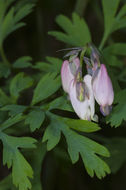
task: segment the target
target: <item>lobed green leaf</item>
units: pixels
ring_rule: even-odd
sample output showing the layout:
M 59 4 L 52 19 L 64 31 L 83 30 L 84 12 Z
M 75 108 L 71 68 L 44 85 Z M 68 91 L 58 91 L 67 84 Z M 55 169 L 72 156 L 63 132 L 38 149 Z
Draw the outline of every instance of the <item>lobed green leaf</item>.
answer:
M 35 87 L 33 98 L 32 101 L 32 105 L 33 105 L 47 98 L 53 94 L 58 90 L 61 85 L 60 79 L 59 75 L 57 78 L 56 74 L 57 76 L 57 73 L 49 73 L 47 74 L 42 77 L 37 85 L 36 89 Z
M 91 177 L 93 177 L 95 172 L 95 175 L 99 178 L 105 177 L 107 173 L 110 173 L 110 171 L 109 167 L 98 155 L 106 157 L 109 157 L 109 153 L 107 149 L 103 146 L 88 138 L 81 135 L 80 135 L 69 128 L 63 121 L 63 120 L 56 116 L 51 114 L 52 115 L 49 114 L 51 121 L 44 134 L 43 141 L 43 142 L 47 141 L 47 150 L 51 150 L 53 148 L 57 145 L 59 141 L 61 136 L 61 132 L 63 133 L 66 139 L 67 144 L 68 148 L 68 152 L 73 163 L 77 162 L 79 158 L 79 154 L 80 154 L 86 169 L 88 173 Z
M 15 98 L 16 100 L 19 96 L 21 91 L 22 91 L 32 86 L 33 82 L 33 79 L 31 77 L 27 76 L 26 77 L 24 73 L 18 73 L 12 80 L 10 84 L 10 92 L 11 96 Z
M 30 126 L 30 128 L 32 132 L 35 131 L 35 130 L 40 128 L 45 118 L 45 114 L 42 110 L 38 109 L 39 110 L 34 110 L 29 113 L 26 118 L 25 123 L 25 124 L 29 124 Z
M 65 33 L 61 32 L 53 31 L 48 33 L 51 35 L 55 37 L 59 40 L 73 46 L 83 46 L 87 43 L 91 41 L 91 37 L 90 32 L 86 23 L 84 19 L 80 18 L 76 13 L 73 13 L 72 16 L 72 22 L 65 16 L 63 15 L 59 15 L 56 19 L 57 24 L 65 31 Z M 79 28 L 79 32 L 78 30 Z
M 30 165 L 26 160 L 23 155 L 19 152 L 18 148 L 33 148 L 35 147 L 34 143 L 37 141 L 35 139 L 28 137 L 15 137 L 9 136 L 4 133 L 1 132 L 0 135 L 0 139 L 2 140 L 3 144 L 3 160 L 4 166 L 6 163 L 9 169 L 12 165 L 12 174 L 13 182 L 16 187 L 19 187 L 19 190 L 27 190 L 31 188 L 31 184 L 28 178 L 28 177 L 32 178 L 33 177 L 33 173 L 32 169 Z

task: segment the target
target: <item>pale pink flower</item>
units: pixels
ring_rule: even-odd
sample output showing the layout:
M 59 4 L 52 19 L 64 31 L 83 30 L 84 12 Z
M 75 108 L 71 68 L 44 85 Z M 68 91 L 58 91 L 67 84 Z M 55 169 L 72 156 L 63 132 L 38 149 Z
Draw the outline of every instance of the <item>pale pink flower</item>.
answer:
M 104 64 L 101 64 L 99 70 L 94 78 L 93 77 L 92 83 L 94 96 L 96 100 L 100 106 L 101 111 L 103 114 L 104 115 L 108 115 L 110 112 L 111 106 L 113 102 L 114 97 L 114 93 L 112 83 L 110 77 L 108 75 L 106 67 Z
M 71 80 L 73 80 L 75 78 L 76 72 L 78 69 L 80 65 L 80 62 L 78 58 L 76 58 L 71 62 L 70 62 L 66 60 L 63 62 L 61 70 L 61 76 L 62 84 L 64 91 L 68 93 L 69 92 L 69 88 Z
M 81 102 L 77 96 L 77 91 L 76 84 L 77 84 L 75 80 L 73 79 L 71 82 L 69 90 L 69 94 L 71 103 L 75 111 L 79 118 L 83 119 L 84 120 L 90 120 L 94 118 L 94 114 L 95 110 L 94 108 L 95 104 L 93 92 L 91 83 L 92 79 L 93 78 L 89 75 L 86 75 L 84 78 L 83 83 L 84 81 L 85 89 L 80 89 L 80 90 L 83 94 L 80 95 L 83 96 L 84 96 L 84 100 L 82 101 Z M 80 88 L 83 88 L 83 86 L 81 83 Z

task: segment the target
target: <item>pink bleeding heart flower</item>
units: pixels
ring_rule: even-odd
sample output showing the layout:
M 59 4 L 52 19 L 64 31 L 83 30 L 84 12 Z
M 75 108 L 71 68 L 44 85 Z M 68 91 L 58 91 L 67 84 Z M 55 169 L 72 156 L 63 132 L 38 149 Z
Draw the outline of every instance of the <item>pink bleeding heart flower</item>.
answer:
M 108 115 L 110 113 L 112 102 L 113 104 L 114 94 L 112 83 L 110 77 L 108 75 L 106 67 L 104 64 L 101 64 L 99 69 L 96 72 L 95 76 L 93 78 L 92 83 L 94 95 L 96 100 L 100 106 L 100 109 L 103 115 Z
M 83 119 L 84 120 L 89 120 L 93 119 L 95 110 L 94 108 L 95 104 L 93 92 L 91 83 L 92 79 L 93 78 L 89 75 L 86 75 L 84 78 L 83 82 L 78 82 L 78 85 L 77 82 L 73 79 L 71 82 L 69 90 L 69 94 L 71 103 L 75 111 L 79 118 Z M 79 94 L 78 92 L 79 86 L 80 88 Z M 80 97 L 79 95 L 80 93 Z
M 63 62 L 61 70 L 61 76 L 62 84 L 64 91 L 68 93 L 69 92 L 69 88 L 71 80 L 73 80 L 76 74 L 76 72 L 78 69 L 80 65 L 80 61 L 79 58 L 76 58 L 71 61 L 73 62 L 70 62 L 66 60 Z

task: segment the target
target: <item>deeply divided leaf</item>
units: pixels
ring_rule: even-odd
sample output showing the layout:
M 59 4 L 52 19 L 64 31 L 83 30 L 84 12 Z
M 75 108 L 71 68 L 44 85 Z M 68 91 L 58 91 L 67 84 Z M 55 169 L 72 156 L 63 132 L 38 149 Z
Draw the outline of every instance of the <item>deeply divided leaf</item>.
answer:
M 12 80 L 10 86 L 10 92 L 11 96 L 15 98 L 16 100 L 19 96 L 21 91 L 22 91 L 32 86 L 33 82 L 33 79 L 31 77 L 27 76 L 26 77 L 24 73 L 18 73 Z
M 9 136 L 1 132 L 0 135 L 0 139 L 2 140 L 3 144 L 3 161 L 4 165 L 7 164 L 8 168 L 12 167 L 12 174 L 13 182 L 16 187 L 19 187 L 19 190 L 27 190 L 31 188 L 31 182 L 29 181 L 29 177 L 31 178 L 33 177 L 33 173 L 32 169 L 30 165 L 26 160 L 23 155 L 22 155 L 18 149 L 19 148 L 33 148 L 35 147 L 34 143 L 37 141 L 35 139 L 28 137 L 15 137 Z
M 107 149 L 103 146 L 90 139 L 79 134 L 70 129 L 70 127 L 60 119 L 53 115 L 52 117 L 51 115 L 51 122 L 47 128 L 44 135 L 43 140 L 44 142 L 47 141 L 47 149 L 50 150 L 56 146 L 60 140 L 61 132 L 63 133 L 66 139 L 69 154 L 72 161 L 74 163 L 78 161 L 80 155 L 82 159 L 86 169 L 88 173 L 91 177 L 93 177 L 95 173 L 98 178 L 102 178 L 103 177 L 108 173 L 110 173 L 110 170 L 108 166 L 98 155 L 106 157 L 109 157 L 109 153 Z
M 86 23 L 84 19 L 80 18 L 76 13 L 73 13 L 72 16 L 72 22 L 70 19 L 63 15 L 58 16 L 56 19 L 57 24 L 63 29 L 65 33 L 61 32 L 53 31 L 49 32 L 49 34 L 55 37 L 56 37 L 56 39 L 66 43 L 70 45 L 77 46 L 83 46 L 87 43 L 91 41 L 91 37 L 90 32 Z
M 107 123 L 110 123 L 113 128 L 113 126 L 117 127 L 120 126 L 123 120 L 126 120 L 126 103 L 125 99 L 126 95 L 126 89 L 123 90 L 119 91 L 121 92 L 118 92 L 115 98 L 115 103 L 118 103 L 113 109 L 112 113 L 107 117 Z
M 58 74 L 54 73 L 49 73 L 47 74 L 42 77 L 37 85 L 36 89 L 35 87 L 32 103 L 33 105 L 47 98 L 53 94 L 58 90 L 61 85 L 60 79 L 59 75 L 58 78 L 56 75 Z
M 29 113 L 25 121 L 25 124 L 29 124 L 30 126 L 31 131 L 35 131 L 35 130 L 40 128 L 45 118 L 45 115 L 43 111 L 39 109 L 38 110 L 34 110 Z
M 60 73 L 62 62 L 62 60 L 58 58 L 50 57 L 46 57 L 46 59 L 48 62 L 49 63 L 43 62 L 37 62 L 33 67 L 33 68 L 38 69 L 41 71 L 43 71 L 47 73 L 48 72 L 53 72 Z

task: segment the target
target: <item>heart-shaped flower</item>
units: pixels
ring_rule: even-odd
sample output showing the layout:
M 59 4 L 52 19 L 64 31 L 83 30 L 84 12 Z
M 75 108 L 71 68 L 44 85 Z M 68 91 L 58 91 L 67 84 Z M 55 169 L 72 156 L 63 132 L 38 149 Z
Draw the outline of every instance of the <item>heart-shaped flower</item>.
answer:
M 95 113 L 94 106 L 95 104 L 93 92 L 91 83 L 92 79 L 93 78 L 89 75 L 86 75 L 84 78 L 83 82 L 78 82 L 74 79 L 71 81 L 69 91 L 70 100 L 73 107 L 75 111 L 79 118 L 83 119 L 84 120 L 90 120 L 94 118 L 94 111 Z M 79 93 L 79 97 L 78 95 Z

